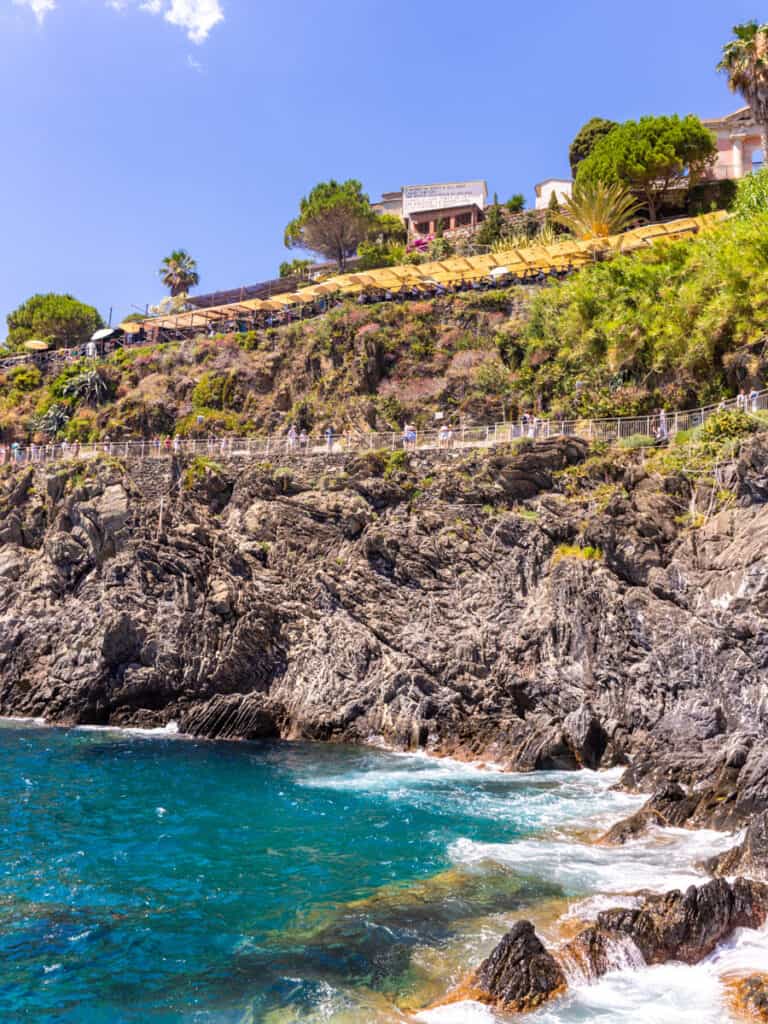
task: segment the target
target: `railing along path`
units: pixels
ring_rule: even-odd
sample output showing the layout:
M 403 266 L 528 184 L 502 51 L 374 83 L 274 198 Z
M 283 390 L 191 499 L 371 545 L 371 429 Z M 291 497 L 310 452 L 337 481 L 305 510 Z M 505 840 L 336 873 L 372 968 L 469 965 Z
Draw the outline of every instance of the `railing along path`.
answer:
M 0 445 L 0 464 L 24 465 L 108 456 L 130 460 L 164 459 L 174 456 L 206 457 L 212 459 L 267 461 L 272 457 L 290 456 L 296 458 L 381 450 L 430 451 L 487 448 L 525 438 L 539 441 L 552 438 L 575 437 L 588 441 L 619 445 L 628 438 L 637 436 L 640 448 L 644 438 L 648 447 L 665 442 L 680 432 L 700 427 L 716 411 L 742 409 L 751 414 L 768 409 L 768 388 L 749 395 L 692 410 L 637 417 L 571 420 L 536 418 L 478 426 L 447 426 L 425 431 L 410 430 L 391 432 L 350 432 L 317 435 L 289 434 L 241 437 L 173 438 L 133 441 L 63 442 L 35 445 Z

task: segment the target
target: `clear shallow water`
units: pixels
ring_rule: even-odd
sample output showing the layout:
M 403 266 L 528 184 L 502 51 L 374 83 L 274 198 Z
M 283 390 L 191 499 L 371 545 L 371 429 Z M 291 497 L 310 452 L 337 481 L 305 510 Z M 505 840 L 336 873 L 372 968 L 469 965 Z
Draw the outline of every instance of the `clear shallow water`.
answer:
M 695 881 L 694 860 L 728 844 L 722 836 L 678 834 L 616 852 L 577 842 L 573 828 L 593 827 L 635 809 L 639 798 L 609 792 L 612 774 L 510 776 L 422 758 L 319 745 L 202 744 L 186 740 L 89 731 L 62 731 L 5 724 L 0 732 L 0 1020 L 89 1024 L 205 1022 L 220 1024 L 401 1021 L 476 964 L 523 909 L 568 897 L 576 915 L 590 909 L 592 894 Z M 599 1002 L 619 999 L 632 1020 L 657 1020 L 642 1011 L 655 997 L 625 977 L 602 983 L 541 1017 L 542 1022 L 609 1020 Z M 493 1020 L 487 1010 L 466 1005 L 431 1011 L 423 1020 Z

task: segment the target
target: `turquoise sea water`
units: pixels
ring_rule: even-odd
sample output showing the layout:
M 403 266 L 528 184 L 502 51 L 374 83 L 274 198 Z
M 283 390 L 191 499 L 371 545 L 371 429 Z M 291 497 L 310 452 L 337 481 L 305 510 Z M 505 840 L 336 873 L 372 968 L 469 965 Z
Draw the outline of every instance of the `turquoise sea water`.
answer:
M 503 776 L 458 765 L 367 750 L 305 744 L 216 744 L 97 731 L 64 731 L 7 723 L 0 730 L 0 1020 L 89 1024 L 212 1022 L 217 1024 L 330 1020 L 405 1020 L 398 1009 L 425 983 L 430 952 L 455 957 L 456 943 L 466 940 L 470 957 L 479 921 L 513 918 L 521 908 L 566 895 L 579 897 L 611 884 L 606 854 L 569 858 L 570 840 L 556 831 L 563 826 L 591 824 L 597 814 L 622 814 L 637 802 L 608 791 L 608 781 L 592 775 Z M 625 862 L 624 874 L 659 871 L 651 855 Z

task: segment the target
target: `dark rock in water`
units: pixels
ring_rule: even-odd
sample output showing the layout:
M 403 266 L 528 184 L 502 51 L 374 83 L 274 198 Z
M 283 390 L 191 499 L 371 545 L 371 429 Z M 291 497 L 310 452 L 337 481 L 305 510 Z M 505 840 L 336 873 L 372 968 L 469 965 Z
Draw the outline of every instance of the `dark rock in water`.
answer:
M 662 895 L 648 895 L 639 907 L 612 909 L 598 914 L 595 924 L 585 929 L 561 949 L 557 960 L 546 950 L 528 921 L 518 922 L 480 967 L 460 996 L 485 1001 L 507 1011 L 520 1012 L 533 1009 L 565 990 L 567 983 L 561 961 L 592 979 L 631 963 L 638 966 L 678 962 L 696 964 L 708 956 L 738 928 L 760 929 L 768 919 L 768 885 L 739 877 L 733 884 L 719 878 L 700 887 L 690 887 L 685 893 L 675 890 Z M 753 985 L 755 1001 L 765 997 L 764 981 Z
M 698 805 L 698 799 L 687 795 L 685 791 L 678 783 L 670 782 L 664 786 L 636 813 L 614 825 L 602 838 L 601 842 L 610 845 L 620 845 L 643 834 L 652 826 L 665 827 L 679 827 L 686 823 Z
M 753 818 L 749 825 L 743 842 L 738 846 L 717 857 L 711 858 L 705 865 L 712 875 L 721 876 L 745 875 L 755 879 L 768 881 L 768 812 L 764 812 Z
M 768 919 L 768 885 L 739 878 L 732 884 L 718 879 L 700 887 L 690 887 L 685 893 L 673 891 L 661 896 L 648 896 L 637 909 L 613 909 L 599 914 L 595 924 L 581 933 L 564 948 L 564 955 L 582 965 L 590 976 L 600 976 L 616 966 L 617 950 L 625 949 L 628 940 L 648 965 L 679 961 L 690 964 L 698 963 L 708 955 L 737 928 L 759 929 Z
M 482 964 L 468 987 L 473 997 L 492 1004 L 508 1012 L 526 1012 L 534 1009 L 565 990 L 566 980 L 562 968 L 537 937 L 533 925 L 528 921 L 519 921 Z
M 741 981 L 738 985 L 736 991 L 738 1007 L 743 1010 L 755 1020 L 768 1023 L 768 974 L 755 974 Z
M 713 737 L 698 744 L 677 748 L 666 742 L 660 744 L 649 739 L 647 749 L 637 757 L 622 778 L 621 785 L 631 791 L 662 790 L 671 785 L 679 785 L 685 789 L 688 798 L 670 814 L 671 808 L 666 808 L 668 822 L 658 821 L 688 827 L 710 827 L 731 830 L 745 826 L 755 814 L 768 810 L 768 753 L 752 734 L 738 732 L 732 735 Z M 653 810 L 654 797 L 639 814 Z

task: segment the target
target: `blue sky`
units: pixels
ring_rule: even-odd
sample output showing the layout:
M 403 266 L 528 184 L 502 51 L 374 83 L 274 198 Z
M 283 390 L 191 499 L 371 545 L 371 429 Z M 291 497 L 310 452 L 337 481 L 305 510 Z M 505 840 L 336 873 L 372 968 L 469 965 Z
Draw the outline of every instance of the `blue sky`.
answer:
M 456 0 L 288 0 L 0 0 L 0 165 L 3 260 L 0 278 L 0 338 L 8 311 L 36 291 L 67 291 L 119 317 L 163 296 L 156 268 L 171 248 L 186 247 L 199 261 L 202 291 L 233 287 L 274 276 L 280 261 L 291 256 L 282 247 L 283 226 L 295 215 L 299 199 L 320 179 L 358 177 L 372 197 L 403 184 L 483 177 L 502 199 L 522 191 L 531 203 L 534 182 L 567 172 L 567 146 L 580 125 L 594 114 L 621 120 L 649 113 L 720 115 L 740 105 L 713 69 L 733 23 L 761 15 L 752 1 L 673 3 L 649 0 L 640 7 L 611 0 L 540 4 L 492 0 L 476 6 Z

